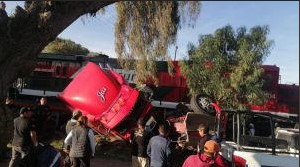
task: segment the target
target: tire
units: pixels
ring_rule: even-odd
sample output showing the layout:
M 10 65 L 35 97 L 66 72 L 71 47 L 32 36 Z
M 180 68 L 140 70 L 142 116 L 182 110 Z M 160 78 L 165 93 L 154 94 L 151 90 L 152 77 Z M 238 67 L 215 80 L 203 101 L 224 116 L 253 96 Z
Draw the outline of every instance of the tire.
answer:
M 211 104 L 213 101 L 209 96 L 203 95 L 196 95 L 192 96 L 190 103 L 191 107 L 191 109 L 195 112 L 202 113 L 210 115 L 215 116 L 216 112 L 214 108 Z

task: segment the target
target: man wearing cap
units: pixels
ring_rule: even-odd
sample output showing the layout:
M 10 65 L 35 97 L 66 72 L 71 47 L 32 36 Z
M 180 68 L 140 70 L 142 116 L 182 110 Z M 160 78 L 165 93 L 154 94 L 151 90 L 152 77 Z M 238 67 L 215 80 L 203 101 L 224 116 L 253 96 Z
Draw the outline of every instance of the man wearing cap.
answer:
M 73 112 L 72 117 L 67 123 L 66 126 L 66 134 L 68 135 L 71 130 L 77 125 L 77 121 L 80 116 L 82 116 L 82 115 L 81 111 L 77 110 Z
M 14 119 L 14 133 L 12 143 L 12 155 L 11 160 L 9 164 L 9 167 L 19 166 L 19 164 L 20 160 L 24 158 L 29 152 L 32 147 L 33 146 L 37 146 L 38 144 L 36 134 L 35 126 L 30 119 L 32 116 L 32 112 L 30 108 L 26 107 L 22 107 L 20 110 L 20 116 Z
M 219 154 L 218 153 L 220 149 L 220 147 L 218 143 L 213 140 L 210 140 L 205 143 L 203 151 L 200 154 L 194 155 L 189 156 L 185 161 L 182 167 L 223 167 L 227 167 L 229 166 L 222 156 Z

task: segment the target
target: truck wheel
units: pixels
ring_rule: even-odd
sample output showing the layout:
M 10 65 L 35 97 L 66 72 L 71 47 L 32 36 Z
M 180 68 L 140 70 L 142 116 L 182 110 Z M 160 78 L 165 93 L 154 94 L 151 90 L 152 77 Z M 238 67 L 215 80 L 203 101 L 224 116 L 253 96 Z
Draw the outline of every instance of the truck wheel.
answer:
M 203 113 L 215 116 L 216 112 L 214 108 L 211 104 L 213 102 L 211 98 L 205 95 L 195 95 L 193 96 L 192 97 L 190 103 L 191 107 L 194 112 Z

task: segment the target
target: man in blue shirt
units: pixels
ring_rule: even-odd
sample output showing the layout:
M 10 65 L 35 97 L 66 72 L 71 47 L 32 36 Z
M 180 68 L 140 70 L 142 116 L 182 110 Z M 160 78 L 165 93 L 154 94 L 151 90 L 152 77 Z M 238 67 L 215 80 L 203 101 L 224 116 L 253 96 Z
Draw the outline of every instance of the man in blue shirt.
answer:
M 170 127 L 168 123 L 166 122 L 163 124 L 159 125 L 159 130 L 158 128 L 159 133 L 160 134 L 151 138 L 147 147 L 147 153 L 150 158 L 150 167 L 167 167 L 171 166 L 170 163 L 170 158 L 171 152 L 170 143 L 171 143 L 169 139 L 168 140 L 168 136 L 170 129 Z

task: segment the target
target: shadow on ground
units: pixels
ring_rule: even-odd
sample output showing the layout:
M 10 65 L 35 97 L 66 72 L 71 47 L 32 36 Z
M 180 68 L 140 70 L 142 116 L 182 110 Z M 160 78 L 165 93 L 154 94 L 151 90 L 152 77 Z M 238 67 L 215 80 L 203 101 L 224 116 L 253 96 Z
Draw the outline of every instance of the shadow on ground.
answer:
M 95 158 L 91 159 L 91 167 L 97 166 L 114 167 L 131 167 L 131 151 L 130 144 L 124 141 L 120 140 L 114 140 L 108 139 L 110 140 L 100 141 L 102 142 L 97 142 Z M 63 145 L 64 135 L 58 134 L 59 135 L 55 134 L 50 143 L 52 146 L 61 151 Z M 0 167 L 7 167 L 9 163 L 10 158 L 9 156 L 4 159 L 0 159 Z M 9 151 L 8 155 L 11 155 L 11 151 Z M 9 150 L 11 149 L 10 147 Z

